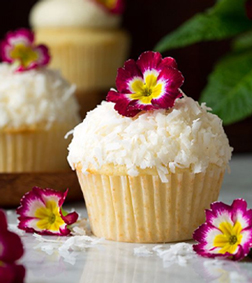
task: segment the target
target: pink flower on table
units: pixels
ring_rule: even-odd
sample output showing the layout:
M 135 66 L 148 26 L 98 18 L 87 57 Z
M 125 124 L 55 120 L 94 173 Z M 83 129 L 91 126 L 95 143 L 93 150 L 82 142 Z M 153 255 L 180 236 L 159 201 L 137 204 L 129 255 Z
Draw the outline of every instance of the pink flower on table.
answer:
M 181 73 L 177 68 L 177 63 L 173 58 L 167 57 L 163 59 L 160 53 L 149 51 L 141 54 L 137 61 L 131 60 L 126 61 L 123 68 L 119 68 L 116 80 L 117 91 L 112 89 L 108 92 L 107 101 L 115 102 L 115 108 L 122 116 L 133 117 L 143 110 L 166 109 L 173 107 L 175 100 L 182 96 L 180 88 L 184 81 L 183 75 Z
M 26 231 L 27 232 L 35 232 L 42 235 L 56 235 L 65 236 L 70 234 L 70 230 L 66 226 L 70 225 L 77 221 L 78 217 L 78 213 L 74 212 L 68 214 L 62 211 L 62 206 L 67 196 L 68 190 L 65 192 L 58 192 L 54 190 L 50 189 L 43 189 L 38 187 L 34 187 L 31 191 L 25 194 L 21 200 L 21 205 L 17 208 L 17 212 L 20 216 L 18 217 L 19 221 L 18 228 Z
M 101 8 L 103 8 L 110 13 L 115 14 L 122 14 L 124 12 L 125 6 L 124 0 L 93 0 L 97 3 L 103 7 Z
M 248 254 L 252 245 L 252 210 L 247 208 L 247 204 L 245 200 L 241 199 L 235 199 L 231 206 L 220 202 L 215 202 L 211 204 L 211 209 L 206 210 L 206 222 L 196 229 L 192 237 L 199 243 L 193 246 L 194 250 L 200 255 L 207 257 L 228 257 L 234 260 L 240 260 Z
M 13 64 L 12 63 L 17 65 L 17 71 L 21 72 L 33 69 L 38 67 L 47 65 L 50 61 L 50 57 L 48 49 L 45 45 L 35 45 L 34 40 L 34 33 L 27 29 L 22 28 L 22 29 L 7 33 L 6 38 L 1 42 L 0 49 L 0 53 L 3 61 Z
M 21 258 L 24 252 L 23 245 L 19 236 L 16 234 L 8 230 L 6 217 L 3 211 L 0 209 L 0 282 L 9 283 L 22 283 L 24 279 L 25 275 L 25 269 L 23 265 L 16 264 L 16 261 Z

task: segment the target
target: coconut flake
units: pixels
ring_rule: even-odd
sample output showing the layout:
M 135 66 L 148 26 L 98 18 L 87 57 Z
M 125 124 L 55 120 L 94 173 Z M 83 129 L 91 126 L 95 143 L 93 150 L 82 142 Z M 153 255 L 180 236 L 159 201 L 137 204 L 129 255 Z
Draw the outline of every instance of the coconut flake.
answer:
M 149 256 L 153 255 L 153 252 L 147 249 L 146 246 L 139 246 L 141 247 L 134 248 L 134 255 L 142 257 Z
M 163 262 L 168 266 L 172 265 L 172 264 L 176 263 L 181 266 L 183 266 L 187 265 L 190 260 L 195 257 L 196 257 L 196 253 L 194 252 L 191 244 L 183 243 L 180 243 L 172 245 L 167 249 L 156 248 L 156 251 L 159 257 L 163 259 Z

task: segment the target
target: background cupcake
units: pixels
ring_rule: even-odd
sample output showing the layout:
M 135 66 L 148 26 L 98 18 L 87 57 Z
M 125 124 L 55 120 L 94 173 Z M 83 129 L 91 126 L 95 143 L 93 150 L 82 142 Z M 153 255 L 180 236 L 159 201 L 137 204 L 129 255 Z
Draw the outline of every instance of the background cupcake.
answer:
M 93 233 L 98 236 L 113 240 L 133 242 L 161 242 L 185 240 L 192 238 L 192 233 L 204 220 L 204 209 L 209 207 L 210 203 L 217 200 L 222 181 L 232 150 L 229 145 L 220 120 L 217 116 L 210 113 L 205 105 L 200 105 L 192 99 L 182 95 L 179 88 L 183 82 L 183 77 L 177 69 L 176 61 L 169 57 L 162 59 L 160 53 L 146 52 L 139 57 L 137 62 L 130 60 L 125 63 L 124 67 L 118 70 L 117 83 L 117 91 L 111 90 L 106 98 L 112 102 L 104 102 L 88 114 L 85 120 L 75 128 L 73 139 L 69 147 L 68 161 L 77 172 L 85 198 L 90 221 Z
M 125 31 L 119 28 L 121 18 L 120 14 L 123 12 L 122 0 L 109 1 L 89 0 L 42 0 L 35 5 L 32 10 L 30 16 L 30 22 L 36 34 L 38 42 L 44 42 L 50 46 L 53 57 L 51 64 L 53 68 L 59 68 L 67 79 L 77 85 L 77 97 L 81 105 L 81 115 L 84 117 L 87 110 L 91 109 L 100 101 L 102 92 L 114 84 L 114 79 L 117 69 L 124 61 L 129 48 L 129 36 Z
M 38 46 L 34 44 L 34 35 L 29 30 L 21 29 L 14 32 L 9 32 L 4 40 L 1 44 L 1 56 L 4 62 L 0 64 L 0 173 L 57 172 L 68 170 L 69 167 L 66 161 L 67 152 L 66 148 L 68 143 L 64 138 L 65 134 L 80 121 L 78 113 L 78 105 L 74 96 L 75 86 L 69 84 L 66 80 L 62 78 L 59 72 L 46 68 L 50 58 L 47 47 L 43 45 Z M 46 185 L 46 180 L 43 186 Z

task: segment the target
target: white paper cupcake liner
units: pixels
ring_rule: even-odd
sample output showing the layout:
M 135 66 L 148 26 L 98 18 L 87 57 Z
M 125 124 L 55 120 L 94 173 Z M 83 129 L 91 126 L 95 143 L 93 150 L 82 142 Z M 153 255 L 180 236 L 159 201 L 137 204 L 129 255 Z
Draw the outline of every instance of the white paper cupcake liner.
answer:
M 212 202 L 217 200 L 225 170 L 216 168 L 202 173 L 195 174 L 187 172 L 175 174 L 169 174 L 169 183 L 162 183 L 158 176 L 144 175 L 135 177 L 125 176 L 112 176 L 93 174 L 84 174 L 77 170 L 79 180 L 85 199 L 91 226 L 93 233 L 97 236 L 112 240 L 128 242 L 168 242 L 186 240 L 191 239 L 193 232 L 198 226 L 204 222 L 205 216 L 204 210 L 209 207 Z
M 67 154 L 67 145 L 70 142 L 64 139 L 65 134 L 75 125 L 64 124 L 55 125 L 51 128 L 47 130 L 43 128 L 39 129 L 39 128 L 33 130 L 7 131 L 0 131 L 0 173 L 37 172 L 43 172 L 58 171 L 68 169 L 69 167 L 66 160 Z

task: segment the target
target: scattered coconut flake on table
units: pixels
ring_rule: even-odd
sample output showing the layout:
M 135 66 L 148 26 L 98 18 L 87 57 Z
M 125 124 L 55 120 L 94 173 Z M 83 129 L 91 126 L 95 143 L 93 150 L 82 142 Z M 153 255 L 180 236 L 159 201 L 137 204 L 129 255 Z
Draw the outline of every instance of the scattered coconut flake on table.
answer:
M 83 218 L 75 223 L 71 226 L 71 234 L 75 236 L 79 236 L 88 235 L 88 236 L 92 235 L 91 230 L 89 223 L 89 220 L 87 218 Z
M 99 238 L 87 236 L 86 235 L 78 236 L 64 237 L 60 237 L 55 240 L 51 237 L 49 236 L 45 237 L 41 237 L 43 236 L 37 234 L 33 234 L 33 235 L 40 243 L 33 248 L 35 249 L 39 249 L 51 256 L 54 252 L 58 252 L 60 256 L 64 259 L 64 261 L 69 263 L 73 265 L 75 264 L 77 256 L 78 256 L 80 251 L 84 251 L 85 249 L 95 247 L 93 246 L 100 247 L 96 244 L 98 244 L 104 240 L 103 238 Z
M 152 252 L 145 247 L 147 246 L 139 246 L 141 247 L 134 248 L 134 255 L 139 256 L 143 256 L 141 257 L 153 255 L 153 252 Z
M 163 248 L 157 246 L 152 249 L 155 250 L 160 258 L 162 258 L 165 266 L 166 267 L 176 263 L 181 266 L 186 266 L 191 259 L 197 256 L 195 252 L 193 251 L 192 244 L 185 243 L 181 242 L 183 243 L 179 243 L 172 245 L 167 249 L 161 249 Z

